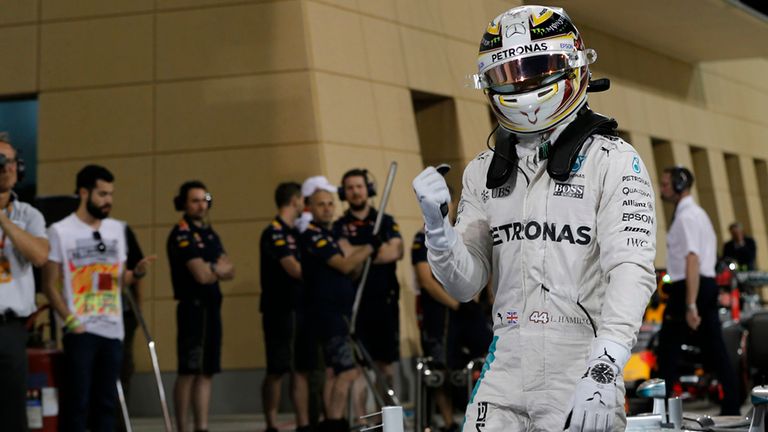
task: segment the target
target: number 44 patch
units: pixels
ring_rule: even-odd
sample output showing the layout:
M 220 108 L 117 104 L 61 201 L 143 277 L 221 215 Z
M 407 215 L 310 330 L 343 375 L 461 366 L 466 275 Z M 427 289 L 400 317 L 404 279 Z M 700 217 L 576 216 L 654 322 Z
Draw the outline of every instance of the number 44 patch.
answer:
M 530 321 L 535 323 L 542 324 L 547 324 L 550 320 L 548 312 L 545 312 L 533 311 L 529 318 Z

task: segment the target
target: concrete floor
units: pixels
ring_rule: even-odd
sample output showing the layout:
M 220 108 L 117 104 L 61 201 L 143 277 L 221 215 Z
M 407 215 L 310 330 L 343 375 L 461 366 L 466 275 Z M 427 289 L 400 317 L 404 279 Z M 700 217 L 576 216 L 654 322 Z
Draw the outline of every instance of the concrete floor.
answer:
M 252 415 L 222 415 L 210 417 L 209 432 L 264 432 L 265 426 L 263 415 L 259 414 Z M 134 432 L 163 432 L 163 419 L 156 417 L 149 418 L 133 418 L 132 423 Z M 692 416 L 704 414 L 714 416 L 719 413 L 719 406 L 703 401 L 693 401 L 684 406 L 686 416 Z M 278 421 L 278 430 L 283 431 L 293 431 L 295 427 L 293 415 L 289 413 L 279 414 Z M 742 408 L 742 414 L 746 415 L 752 407 L 748 402 Z M 406 409 L 406 417 L 410 415 Z M 461 421 L 461 417 L 457 417 L 457 421 Z M 406 425 L 409 423 L 406 418 Z M 406 431 L 410 430 L 406 426 Z
M 265 427 L 264 419 L 262 415 L 221 415 L 212 417 L 209 423 L 209 432 L 259 432 L 264 431 Z M 132 419 L 133 432 L 164 432 L 163 418 L 138 418 Z M 279 423 L 279 429 L 282 431 L 290 431 L 294 430 L 295 425 L 292 414 L 281 414 L 278 419 Z

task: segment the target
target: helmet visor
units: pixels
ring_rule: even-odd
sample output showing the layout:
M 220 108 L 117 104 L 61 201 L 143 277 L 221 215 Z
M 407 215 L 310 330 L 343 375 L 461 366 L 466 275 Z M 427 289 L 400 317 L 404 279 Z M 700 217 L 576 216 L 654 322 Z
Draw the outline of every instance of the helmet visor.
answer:
M 542 86 L 555 81 L 552 76 L 559 76 L 567 71 L 593 63 L 596 59 L 596 53 L 591 48 L 584 51 L 565 53 L 538 54 L 525 57 L 516 58 L 489 69 L 474 79 L 474 87 L 479 88 L 490 88 L 497 92 L 512 93 Z
M 567 54 L 549 54 L 547 55 L 539 55 L 515 59 L 492 68 L 485 72 L 485 76 L 486 82 L 489 87 L 495 87 L 518 83 L 564 71 L 571 68 Z

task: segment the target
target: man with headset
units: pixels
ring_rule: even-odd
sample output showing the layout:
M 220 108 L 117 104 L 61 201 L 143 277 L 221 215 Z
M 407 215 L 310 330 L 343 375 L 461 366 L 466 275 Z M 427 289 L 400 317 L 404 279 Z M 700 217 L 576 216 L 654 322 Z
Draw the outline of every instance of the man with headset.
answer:
M 324 176 L 309 178 L 302 187 L 304 195 L 308 196 L 308 206 L 313 218 L 301 236 L 301 267 L 309 304 L 316 322 L 313 330 L 322 347 L 326 370 L 323 398 L 325 406 L 325 420 L 318 425 L 319 432 L 349 431 L 349 424 L 344 418 L 349 391 L 358 374 L 349 337 L 349 326 L 356 289 L 352 279 L 354 275 L 359 275 L 366 259 L 375 256 L 382 246 L 377 237 L 369 236 L 370 242 L 353 247 L 345 240 L 335 236 L 331 230 L 335 206 L 333 194 L 336 190 Z
M 393 363 L 399 359 L 399 302 L 400 288 L 396 273 L 396 264 L 403 256 L 403 243 L 398 224 L 390 215 L 384 214 L 378 236 L 381 242 L 381 246 L 371 265 L 362 296 L 357 317 L 356 330 L 357 336 L 385 376 L 388 381 L 387 385 L 391 386 L 394 374 Z M 346 238 L 353 247 L 372 243 L 373 231 L 378 212 L 369 202 L 376 194 L 375 185 L 371 182 L 366 169 L 351 169 L 343 175 L 338 192 L 340 200 L 348 202 L 349 208 L 333 225 L 334 235 L 338 238 Z M 361 376 L 355 384 L 355 401 L 358 414 L 362 415 L 367 397 L 365 383 Z M 377 383 L 382 387 L 386 383 Z
M 192 180 L 182 184 L 174 201 L 175 210 L 184 212 L 182 219 L 173 227 L 167 241 L 167 250 L 175 299 L 179 302 L 177 308 L 177 332 L 178 376 L 175 384 L 174 397 L 177 425 L 179 432 L 188 431 L 186 423 L 189 405 L 193 405 L 195 431 L 207 431 L 208 415 L 212 384 L 212 376 L 220 371 L 220 360 L 222 335 L 221 308 L 222 296 L 218 282 L 233 279 L 235 271 L 233 263 L 226 254 L 218 235 L 206 220 L 213 200 L 205 185 L 201 181 Z
M 666 380 L 668 394 L 679 377 L 677 368 L 681 355 L 681 346 L 690 332 L 698 332 L 703 358 L 712 362 L 706 366 L 714 367 L 717 377 L 723 388 L 724 396 L 721 407 L 721 415 L 739 415 L 740 408 L 736 378 L 725 347 L 718 312 L 718 299 L 719 289 L 714 279 L 717 256 L 717 238 L 711 222 L 705 211 L 695 203 L 690 193 L 694 178 L 690 170 L 683 167 L 666 168 L 662 174 L 660 192 L 664 200 L 675 204 L 675 209 L 667 236 L 668 255 L 667 260 L 667 270 L 672 282 L 668 289 L 669 299 L 664 312 L 664 320 L 659 336 L 659 365 L 661 376 Z
M 28 336 L 24 324 L 25 318 L 35 311 L 35 285 L 32 267 L 45 265 L 49 249 L 43 216 L 37 209 L 17 199 L 13 189 L 23 174 L 23 162 L 19 158 L 16 150 L 9 142 L 6 134 L 0 134 L 0 209 L 0 228 L 2 235 L 0 242 L 0 418 L 4 427 L 16 431 L 24 431 L 27 427 L 26 408 L 27 364 L 26 345 Z
M 527 5 L 504 11 L 489 23 L 481 40 L 474 85 L 483 92 L 500 126 L 495 132 L 495 147 L 477 155 L 465 169 L 456 225 L 452 226 L 443 210 L 451 198 L 445 180 L 434 167 L 428 167 L 412 181 L 424 218 L 429 263 L 434 275 L 456 300 L 467 302 L 491 280 L 494 293 L 494 336 L 484 368 L 466 411 L 465 431 L 547 430 L 596 431 L 620 430 L 625 422 L 622 372 L 635 342 L 647 301 L 654 290 L 655 224 L 653 191 L 645 166 L 633 147 L 618 137 L 616 121 L 588 109 L 587 88 L 606 89 L 604 82 L 590 82 L 589 65 L 597 59 L 595 51 L 587 48 L 574 23 L 562 8 Z

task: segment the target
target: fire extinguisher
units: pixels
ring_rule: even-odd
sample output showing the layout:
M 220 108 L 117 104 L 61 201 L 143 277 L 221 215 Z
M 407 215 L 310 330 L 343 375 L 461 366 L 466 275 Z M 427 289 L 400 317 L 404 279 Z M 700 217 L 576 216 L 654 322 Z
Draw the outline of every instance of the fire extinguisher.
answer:
M 27 350 L 28 366 L 27 389 L 27 412 L 28 426 L 31 431 L 56 432 L 58 428 L 58 418 L 60 407 L 61 370 L 63 359 L 63 352 L 55 348 L 48 348 L 39 343 L 40 346 L 29 346 Z M 37 330 L 34 326 L 37 316 L 50 307 L 47 305 L 42 307 L 28 318 L 27 327 L 33 335 L 33 341 Z

